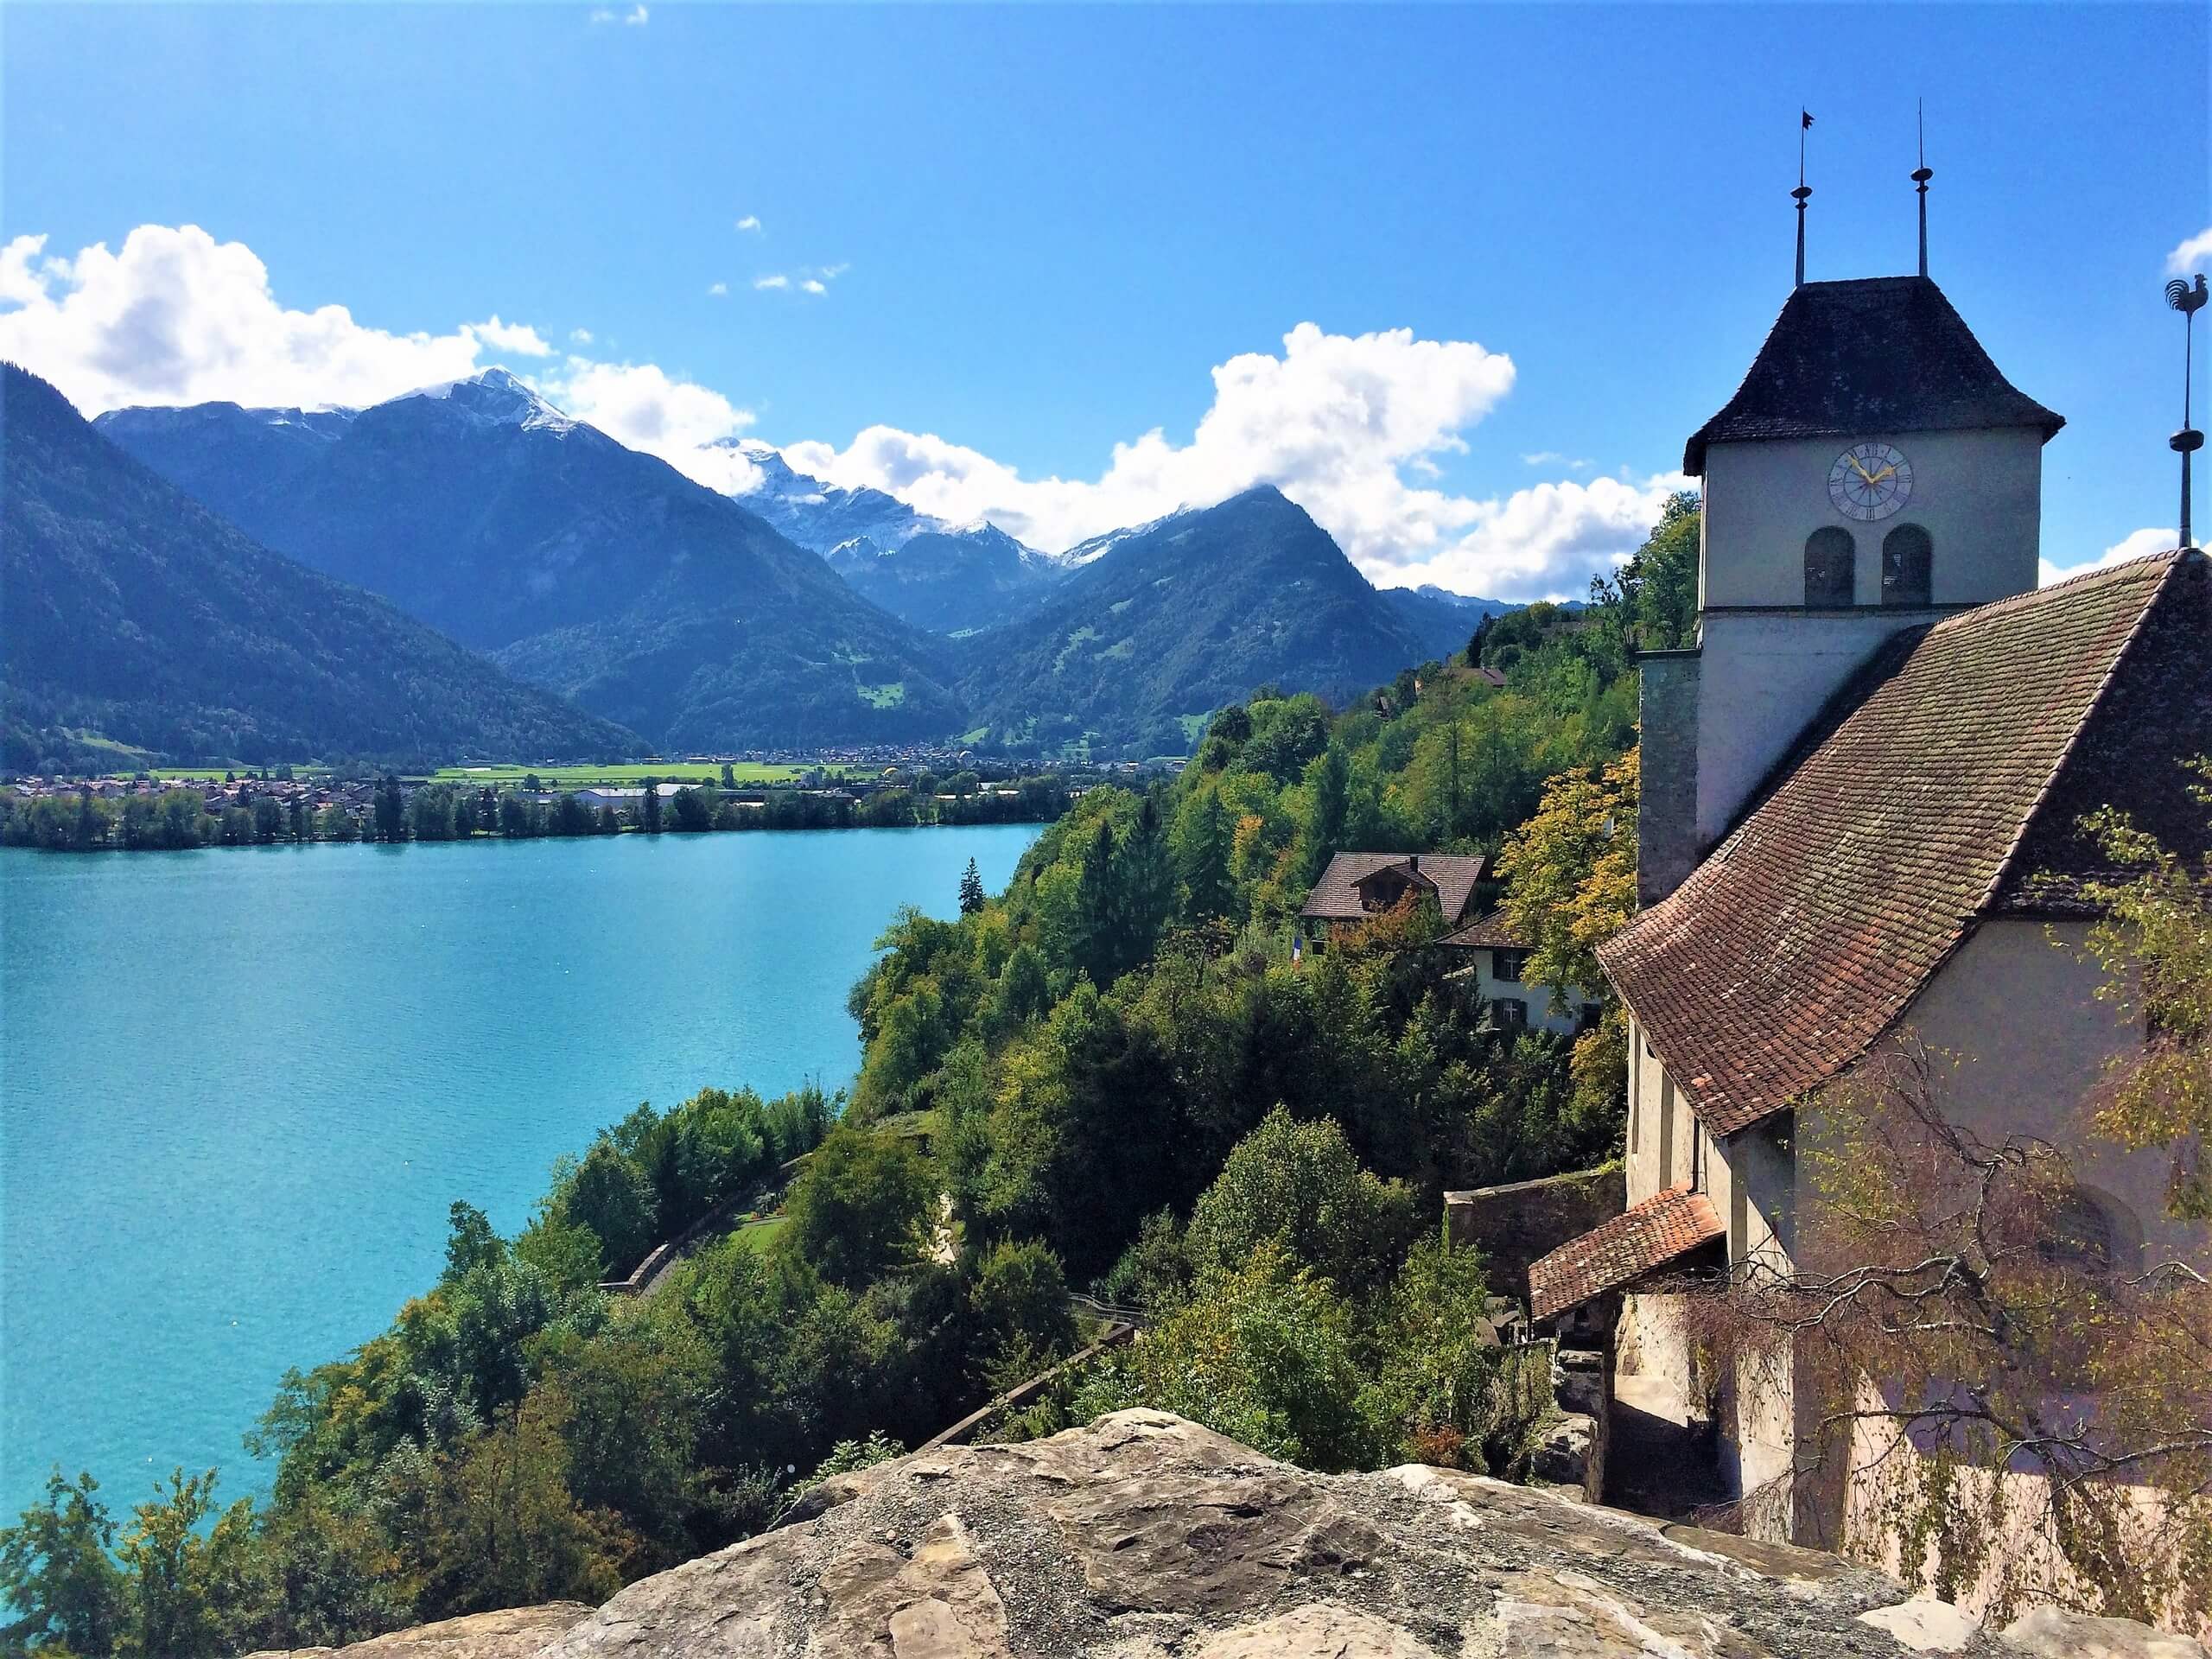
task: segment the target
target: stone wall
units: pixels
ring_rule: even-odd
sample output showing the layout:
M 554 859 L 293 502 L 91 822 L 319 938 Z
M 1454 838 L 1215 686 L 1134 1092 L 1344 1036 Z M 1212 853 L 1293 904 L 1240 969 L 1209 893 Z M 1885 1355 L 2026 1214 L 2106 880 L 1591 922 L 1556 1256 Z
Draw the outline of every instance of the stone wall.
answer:
M 1697 834 L 1698 767 L 1700 659 L 1696 651 L 1646 653 L 1638 657 L 1642 775 L 1637 814 L 1639 905 L 1649 908 L 1671 893 L 1694 869 L 1703 849 Z
M 1621 1213 L 1626 1205 L 1624 1167 L 1616 1161 L 1594 1169 L 1518 1183 L 1445 1193 L 1447 1236 L 1454 1245 L 1471 1245 L 1484 1254 L 1492 1291 L 1525 1301 L 1528 1265 L 1559 1246 Z

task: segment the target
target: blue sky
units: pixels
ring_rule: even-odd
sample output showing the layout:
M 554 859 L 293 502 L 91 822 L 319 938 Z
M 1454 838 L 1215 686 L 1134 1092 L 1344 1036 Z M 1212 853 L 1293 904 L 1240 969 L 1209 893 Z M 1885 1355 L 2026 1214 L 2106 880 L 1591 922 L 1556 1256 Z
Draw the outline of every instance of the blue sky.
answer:
M 445 367 L 507 362 L 582 414 L 728 488 L 744 485 L 741 459 L 697 460 L 704 436 L 764 439 L 839 481 L 884 483 L 952 518 L 988 514 L 1045 543 L 1267 476 L 1285 484 L 1376 577 L 1505 593 L 1572 592 L 1632 540 L 1692 431 L 1732 390 L 1789 289 L 1797 109 L 1811 108 L 1811 276 L 1872 276 L 1912 268 L 1913 99 L 1928 99 L 1934 273 L 2014 382 L 2070 421 L 2046 453 L 2045 559 L 2071 566 L 2174 518 L 2180 326 L 2159 299 L 2170 253 L 2210 226 L 2204 7 L 878 8 L 632 3 L 573 6 L 6 7 L 0 340 L 90 410 L 118 401 L 368 401 Z

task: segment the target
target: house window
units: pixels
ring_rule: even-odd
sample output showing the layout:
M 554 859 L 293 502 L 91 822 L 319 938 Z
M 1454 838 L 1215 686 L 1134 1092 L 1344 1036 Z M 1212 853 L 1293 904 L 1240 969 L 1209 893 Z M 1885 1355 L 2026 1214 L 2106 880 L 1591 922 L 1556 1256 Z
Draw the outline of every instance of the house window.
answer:
M 1522 950 L 1499 950 L 1494 952 L 1494 977 L 1500 982 L 1518 983 L 1522 980 L 1528 952 Z
M 1804 551 L 1804 605 L 1809 608 L 1840 608 L 1853 604 L 1855 589 L 1855 540 L 1848 531 L 1835 526 L 1818 529 L 1806 541 Z
M 1892 606 L 1927 606 L 1932 600 L 1932 542 L 1926 530 L 1916 524 L 1900 524 L 1885 536 L 1883 544 L 1883 604 Z
M 1491 1005 L 1495 1024 L 1502 1028 L 1515 1028 L 1525 1027 L 1528 1018 L 1527 1004 L 1520 999 L 1503 998 L 1495 1000 Z
M 1584 1033 L 1596 1029 L 1600 1021 L 1602 1010 L 1597 1003 L 1583 1003 L 1576 1008 L 1575 1017 L 1577 1033 Z

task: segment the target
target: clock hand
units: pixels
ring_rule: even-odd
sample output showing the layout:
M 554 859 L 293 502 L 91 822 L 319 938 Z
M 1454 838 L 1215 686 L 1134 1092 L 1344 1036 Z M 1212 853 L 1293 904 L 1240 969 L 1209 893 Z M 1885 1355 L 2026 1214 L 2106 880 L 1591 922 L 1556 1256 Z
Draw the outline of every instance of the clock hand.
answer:
M 1885 467 L 1880 473 L 1872 475 L 1866 480 L 1871 484 L 1878 483 L 1882 480 L 1893 474 L 1896 470 L 1895 465 Z
M 1862 480 L 1869 482 L 1872 481 L 1863 467 L 1855 456 L 1847 454 L 1846 457 L 1854 470 L 1858 472 Z

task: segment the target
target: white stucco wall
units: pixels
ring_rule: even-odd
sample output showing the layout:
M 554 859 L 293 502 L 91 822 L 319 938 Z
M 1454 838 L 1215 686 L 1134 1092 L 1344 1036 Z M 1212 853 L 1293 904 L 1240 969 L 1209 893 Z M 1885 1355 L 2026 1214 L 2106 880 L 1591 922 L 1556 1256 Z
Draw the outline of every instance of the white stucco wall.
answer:
M 2113 1056 L 2139 1049 L 2143 1039 L 2139 1023 L 2123 1021 L 2114 1003 L 2096 998 L 2104 970 L 2081 953 L 2088 925 L 2022 918 L 1985 921 L 1946 964 L 1909 1011 L 1903 1027 L 1947 1064 L 1940 1077 L 1941 1105 L 1950 1119 L 1992 1140 L 2016 1133 L 2039 1136 L 2068 1149 L 2079 1179 L 2103 1202 L 2117 1205 L 2146 1240 L 2181 1245 L 2203 1236 L 2165 1217 L 2164 1192 L 2170 1160 L 2157 1151 L 2127 1154 L 2095 1135 L 2087 1121 L 2087 1101 Z
M 1827 613 L 1763 612 L 1708 614 L 1704 620 L 1697 694 L 1696 836 L 1700 853 L 1708 850 L 1729 830 L 1751 791 L 1792 747 L 1834 692 L 1896 632 L 1943 613 L 1878 609 Z
M 1639 1025 L 1630 1020 L 1630 1104 L 1627 1154 L 1627 1198 L 1631 1205 L 1690 1177 L 1697 1127 L 1687 1101 L 1665 1072 L 1663 1065 L 1649 1049 Z
M 1892 632 L 1966 607 L 2033 590 L 2038 577 L 2041 435 L 2030 428 L 1861 435 L 1897 444 L 1915 470 L 1910 500 L 1891 518 L 1863 524 L 1839 514 L 1827 495 L 1828 471 L 1852 440 L 1828 438 L 1713 445 L 1707 451 L 1700 567 L 1700 653 L 1697 700 L 1696 844 L 1708 849 L 1727 830 L 1751 794 L 1833 695 Z M 1803 547 L 1809 534 L 1825 526 L 1847 530 L 1855 539 L 1855 609 L 1804 610 Z M 1929 608 L 1883 607 L 1881 543 L 1889 531 L 1909 523 L 1927 531 L 1933 544 Z
M 1496 973 L 1496 951 L 1489 948 L 1476 948 L 1468 952 L 1474 959 L 1476 982 L 1485 1003 L 1506 997 L 1526 1004 L 1529 1028 L 1563 1034 L 1573 1033 L 1580 1028 L 1579 1012 L 1594 1001 L 1573 989 L 1560 994 L 1561 1000 L 1555 1011 L 1552 988 L 1531 982 L 1498 979 Z
M 1860 606 L 1881 605 L 1881 538 L 1898 524 L 1919 524 L 1933 540 L 1931 601 L 1938 606 L 1975 604 L 2033 589 L 2037 582 L 2042 434 L 2024 428 L 1937 432 L 1867 433 L 1856 437 L 1713 444 L 1707 453 L 1700 570 L 1700 607 L 1803 606 L 1803 545 L 1813 530 L 1831 525 L 1849 530 L 1856 539 L 1856 598 Z M 1848 519 L 1836 511 L 1827 493 L 1828 473 L 1840 454 L 1860 440 L 1890 442 L 1902 452 L 1913 468 L 1912 494 L 1892 517 L 1867 524 Z

